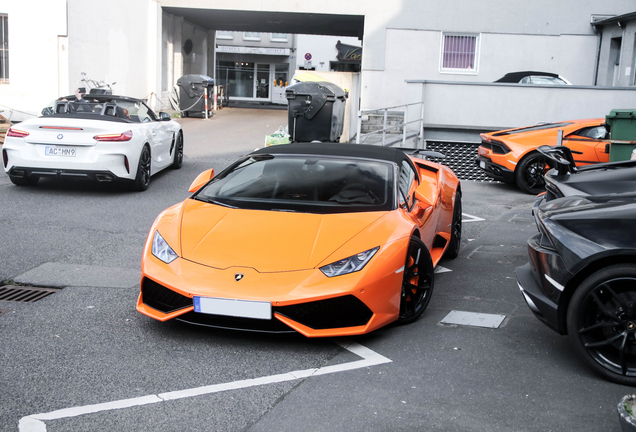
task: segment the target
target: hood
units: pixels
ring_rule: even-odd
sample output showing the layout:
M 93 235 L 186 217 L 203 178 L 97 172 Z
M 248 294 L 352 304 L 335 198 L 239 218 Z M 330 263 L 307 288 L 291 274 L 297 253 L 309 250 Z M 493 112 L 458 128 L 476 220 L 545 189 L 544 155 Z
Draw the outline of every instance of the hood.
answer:
M 183 258 L 200 264 L 221 269 L 232 267 L 246 267 L 253 268 L 260 272 L 296 271 L 314 268 L 346 242 L 386 213 L 382 212 L 326 214 L 317 214 L 253 210 L 233 209 L 194 200 L 186 200 L 181 225 L 181 250 Z

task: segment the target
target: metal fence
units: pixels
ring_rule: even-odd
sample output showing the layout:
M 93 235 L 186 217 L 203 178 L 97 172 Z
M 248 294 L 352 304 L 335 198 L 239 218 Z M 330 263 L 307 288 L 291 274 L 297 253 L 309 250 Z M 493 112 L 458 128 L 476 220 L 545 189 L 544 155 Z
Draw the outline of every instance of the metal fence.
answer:
M 486 182 L 496 181 L 485 174 L 483 170 L 478 167 L 475 162 L 477 155 L 477 149 L 481 143 L 437 140 L 426 140 L 426 149 L 438 152 L 444 154 L 445 158 L 437 158 L 429 157 L 428 159 L 437 163 L 447 166 L 453 170 L 460 180 L 472 180 Z

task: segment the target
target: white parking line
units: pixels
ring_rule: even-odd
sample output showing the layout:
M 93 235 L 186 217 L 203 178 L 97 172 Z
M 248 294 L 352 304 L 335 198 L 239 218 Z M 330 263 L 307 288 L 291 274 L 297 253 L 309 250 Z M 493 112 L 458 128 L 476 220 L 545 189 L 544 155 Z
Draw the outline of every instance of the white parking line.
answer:
M 46 432 L 46 425 L 44 421 L 53 420 L 112 410 L 132 407 L 220 392 L 294 380 L 315 376 L 347 371 L 391 362 L 393 361 L 355 342 L 347 340 L 338 340 L 337 343 L 352 353 L 362 357 L 362 360 L 337 365 L 294 371 L 287 373 L 200 387 L 163 393 L 158 394 L 91 405 L 62 409 L 45 413 L 35 414 L 20 418 L 19 425 L 19 432 Z
M 462 213 L 462 221 L 463 223 L 467 222 L 471 222 L 484 221 L 485 219 L 475 216 L 464 213 Z

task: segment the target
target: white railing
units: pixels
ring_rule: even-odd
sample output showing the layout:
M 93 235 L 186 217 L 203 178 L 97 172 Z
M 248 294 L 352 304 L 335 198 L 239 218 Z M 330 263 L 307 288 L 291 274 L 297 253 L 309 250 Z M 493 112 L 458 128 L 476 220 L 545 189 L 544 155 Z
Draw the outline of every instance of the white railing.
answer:
M 407 139 L 417 138 L 417 144 L 424 142 L 423 138 L 424 134 L 424 124 L 423 120 L 424 114 L 424 102 L 414 102 L 414 103 L 370 110 L 360 110 L 358 113 L 358 118 L 356 140 L 356 144 L 366 143 L 367 138 L 373 137 L 369 143 L 376 144 L 381 143 L 382 146 L 390 146 L 401 141 L 401 147 L 405 147 Z M 363 116 L 377 113 L 383 113 L 383 128 L 375 131 L 361 134 Z M 387 126 L 387 120 L 389 115 L 389 111 L 403 112 L 402 122 L 392 126 Z M 402 128 L 401 137 L 387 139 L 387 134 L 392 130 Z M 419 108 L 419 116 L 413 120 L 410 119 L 416 115 L 413 110 Z M 381 140 L 377 141 L 376 140 L 381 133 Z

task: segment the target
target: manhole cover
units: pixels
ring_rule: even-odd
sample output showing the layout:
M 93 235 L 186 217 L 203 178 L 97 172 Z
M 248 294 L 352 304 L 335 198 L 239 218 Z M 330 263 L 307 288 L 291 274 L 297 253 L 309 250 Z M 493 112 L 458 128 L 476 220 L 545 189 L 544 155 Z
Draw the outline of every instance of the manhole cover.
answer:
M 5 286 L 0 287 L 0 301 L 21 302 L 34 302 L 58 291 L 60 289 L 45 288 L 22 286 L 5 285 Z

